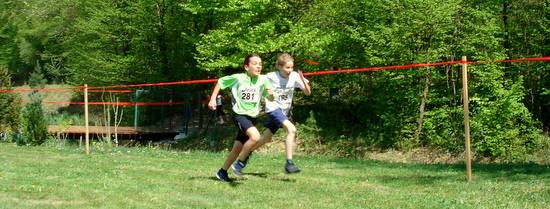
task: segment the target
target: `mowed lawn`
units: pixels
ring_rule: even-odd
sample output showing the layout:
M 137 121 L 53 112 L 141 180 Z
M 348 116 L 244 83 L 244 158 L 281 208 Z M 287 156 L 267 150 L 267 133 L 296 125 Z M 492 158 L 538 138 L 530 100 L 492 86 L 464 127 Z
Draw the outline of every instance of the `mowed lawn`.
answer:
M 226 153 L 169 151 L 150 148 L 119 148 L 87 155 L 75 148 L 47 146 L 37 147 L 20 147 L 6 143 L 0 143 L 0 208 L 550 208 L 550 169 L 548 165 L 526 164 L 473 164 L 474 181 L 467 184 L 463 165 L 443 164 L 408 164 L 297 155 L 296 160 L 304 172 L 293 175 L 284 175 L 283 170 L 284 155 L 256 153 L 246 169 L 249 175 L 230 184 L 216 180 L 214 174 L 224 160 Z

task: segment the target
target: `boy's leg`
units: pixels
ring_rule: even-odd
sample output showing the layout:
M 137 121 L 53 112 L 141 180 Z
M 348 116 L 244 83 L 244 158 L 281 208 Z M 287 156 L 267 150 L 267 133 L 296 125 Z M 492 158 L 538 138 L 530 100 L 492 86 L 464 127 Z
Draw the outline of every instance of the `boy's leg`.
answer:
M 243 146 L 243 147 L 238 157 L 240 161 L 245 161 L 245 160 L 248 156 L 252 150 L 253 150 L 260 139 L 261 137 L 259 132 L 257 128 L 255 127 L 251 127 L 247 129 L 246 134 L 248 135 L 249 139 Z
M 240 176 L 244 175 L 243 174 L 241 171 L 248 163 L 248 161 L 253 151 L 257 149 L 267 142 L 271 141 L 271 137 L 273 134 L 268 130 L 267 130 L 262 133 L 262 135 L 259 141 L 257 142 L 249 153 L 245 158 L 244 160 L 239 160 L 233 163 L 232 167 L 235 172 L 236 170 L 236 174 Z
M 246 166 L 247 162 L 253 151 L 257 149 L 263 145 L 268 142 L 271 142 L 272 137 L 278 128 L 281 127 L 281 123 L 276 121 L 271 115 L 271 113 L 268 113 L 268 119 L 265 124 L 264 124 L 267 129 L 261 134 L 260 139 L 254 146 L 248 155 L 246 156 L 244 161 L 242 161 Z
M 243 147 L 243 144 L 239 141 L 235 140 L 233 147 L 226 159 L 222 168 L 225 170 L 228 170 L 231 165 L 238 157 Z
M 264 125 L 266 129 L 262 134 L 260 140 L 256 145 L 253 150 L 257 149 L 266 143 L 271 142 L 272 138 L 272 137 L 276 132 L 282 125 L 282 121 L 286 120 L 287 119 L 279 108 L 276 110 L 271 112 L 267 112 L 268 118 Z
M 235 161 L 231 166 L 233 168 L 234 172 L 238 177 L 243 175 L 241 171 L 246 165 L 244 162 L 244 160 L 249 154 L 251 150 L 256 143 L 260 139 L 259 133 L 255 126 L 256 119 L 248 116 L 236 115 L 234 118 L 235 123 L 239 130 L 237 137 L 237 140 L 243 145 L 240 151 L 241 154 L 238 157 L 239 160 Z M 246 154 L 245 158 L 241 158 L 241 155 L 243 155 Z
M 238 155 L 242 149 L 243 146 L 241 142 L 237 140 L 235 140 L 234 144 L 232 149 L 228 155 L 224 163 L 224 164 L 217 173 L 216 176 L 218 179 L 224 181 L 229 182 L 233 181 L 229 178 L 227 171 L 231 165 L 233 161 L 237 160 Z
M 273 134 L 270 129 L 266 129 L 262 134 L 260 139 L 256 145 L 254 147 L 252 151 L 253 151 L 257 149 L 263 145 L 269 142 L 271 142 Z
M 285 167 L 285 171 L 288 173 L 295 173 L 300 172 L 300 169 L 294 164 L 293 159 L 293 155 L 295 147 L 296 128 L 289 120 L 285 120 L 283 123 L 283 127 L 287 132 L 286 140 L 285 141 L 286 159 L 287 161 Z
M 240 153 L 237 158 L 238 160 L 234 162 L 231 166 L 236 176 L 243 176 L 242 169 L 246 166 L 246 162 L 249 155 L 252 150 L 259 140 L 260 136 L 260 135 L 257 129 L 253 126 L 249 128 L 248 128 L 246 132 L 247 136 L 248 136 L 248 140 L 244 141 L 245 142 Z
M 271 142 L 271 139 L 273 135 L 270 130 L 265 130 L 262 134 L 259 141 L 256 144 L 250 152 L 243 162 L 244 162 L 245 165 L 248 164 L 248 161 L 253 152 L 254 151 L 258 149 L 258 148 L 262 146 L 266 143 Z
M 285 145 L 286 155 L 287 160 L 292 160 L 293 158 L 293 154 L 295 147 L 296 128 L 289 120 L 285 120 L 283 123 L 283 128 L 286 130 L 287 134 L 285 141 Z

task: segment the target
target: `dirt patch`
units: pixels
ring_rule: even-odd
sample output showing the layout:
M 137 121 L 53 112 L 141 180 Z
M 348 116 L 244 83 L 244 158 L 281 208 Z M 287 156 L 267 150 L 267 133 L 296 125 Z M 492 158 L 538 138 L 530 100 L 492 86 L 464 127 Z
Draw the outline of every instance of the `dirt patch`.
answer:
M 430 164 L 443 163 L 453 163 L 464 162 L 464 155 L 455 155 L 425 148 L 419 148 L 408 151 L 387 150 L 385 151 L 365 151 L 364 155 L 360 158 L 372 160 L 377 160 L 386 162 L 405 163 L 426 163 Z M 266 144 L 259 149 L 258 152 L 273 153 L 285 153 L 285 144 L 283 140 L 275 140 L 274 142 Z M 298 154 L 305 154 L 299 151 L 299 147 L 296 152 Z
M 411 163 L 427 163 L 431 164 L 442 163 L 456 163 L 464 160 L 464 156 L 454 156 L 451 154 L 432 150 L 425 148 L 418 148 L 407 152 L 392 150 L 381 152 L 370 152 L 366 153 L 366 158 L 373 160 L 378 160 L 388 162 Z

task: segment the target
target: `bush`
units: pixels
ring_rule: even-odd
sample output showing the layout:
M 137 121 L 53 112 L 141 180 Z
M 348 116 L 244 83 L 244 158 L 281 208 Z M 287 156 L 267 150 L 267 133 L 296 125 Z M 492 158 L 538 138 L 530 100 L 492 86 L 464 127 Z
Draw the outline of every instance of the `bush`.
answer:
M 0 132 L 4 135 L 3 139 L 9 139 L 12 132 L 17 132 L 19 123 L 19 117 L 21 106 L 20 107 L 21 101 L 17 94 L 10 92 L 0 92 Z M 3 67 L 0 67 L 0 90 L 11 90 L 11 77 L 7 69 Z
M 41 103 L 34 102 L 27 104 L 23 112 L 23 138 L 24 144 L 31 145 L 39 145 L 45 142 L 47 138 L 47 126 L 42 107 Z
M 39 145 L 45 142 L 47 138 L 48 134 L 47 129 L 47 124 L 42 106 L 42 95 L 36 90 L 31 92 L 29 96 L 31 102 L 26 105 L 23 114 L 23 144 L 30 145 Z M 31 75 L 29 82 L 30 87 L 34 89 L 39 89 L 44 87 L 46 82 L 40 68 L 38 64 L 36 70 Z

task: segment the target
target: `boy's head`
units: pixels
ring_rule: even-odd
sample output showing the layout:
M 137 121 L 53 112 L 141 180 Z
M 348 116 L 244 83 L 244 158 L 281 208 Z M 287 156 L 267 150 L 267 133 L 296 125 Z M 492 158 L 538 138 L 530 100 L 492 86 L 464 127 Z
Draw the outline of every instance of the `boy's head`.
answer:
M 262 66 L 262 61 L 259 55 L 252 53 L 254 54 L 250 54 L 247 56 L 246 57 L 244 61 L 244 68 L 247 72 L 248 75 L 253 76 L 253 77 L 258 76 L 261 74 Z
M 279 71 L 284 77 L 288 77 L 289 75 L 293 70 L 294 64 L 294 60 L 291 55 L 287 53 L 282 53 L 284 54 L 279 55 L 276 63 L 276 67 Z

